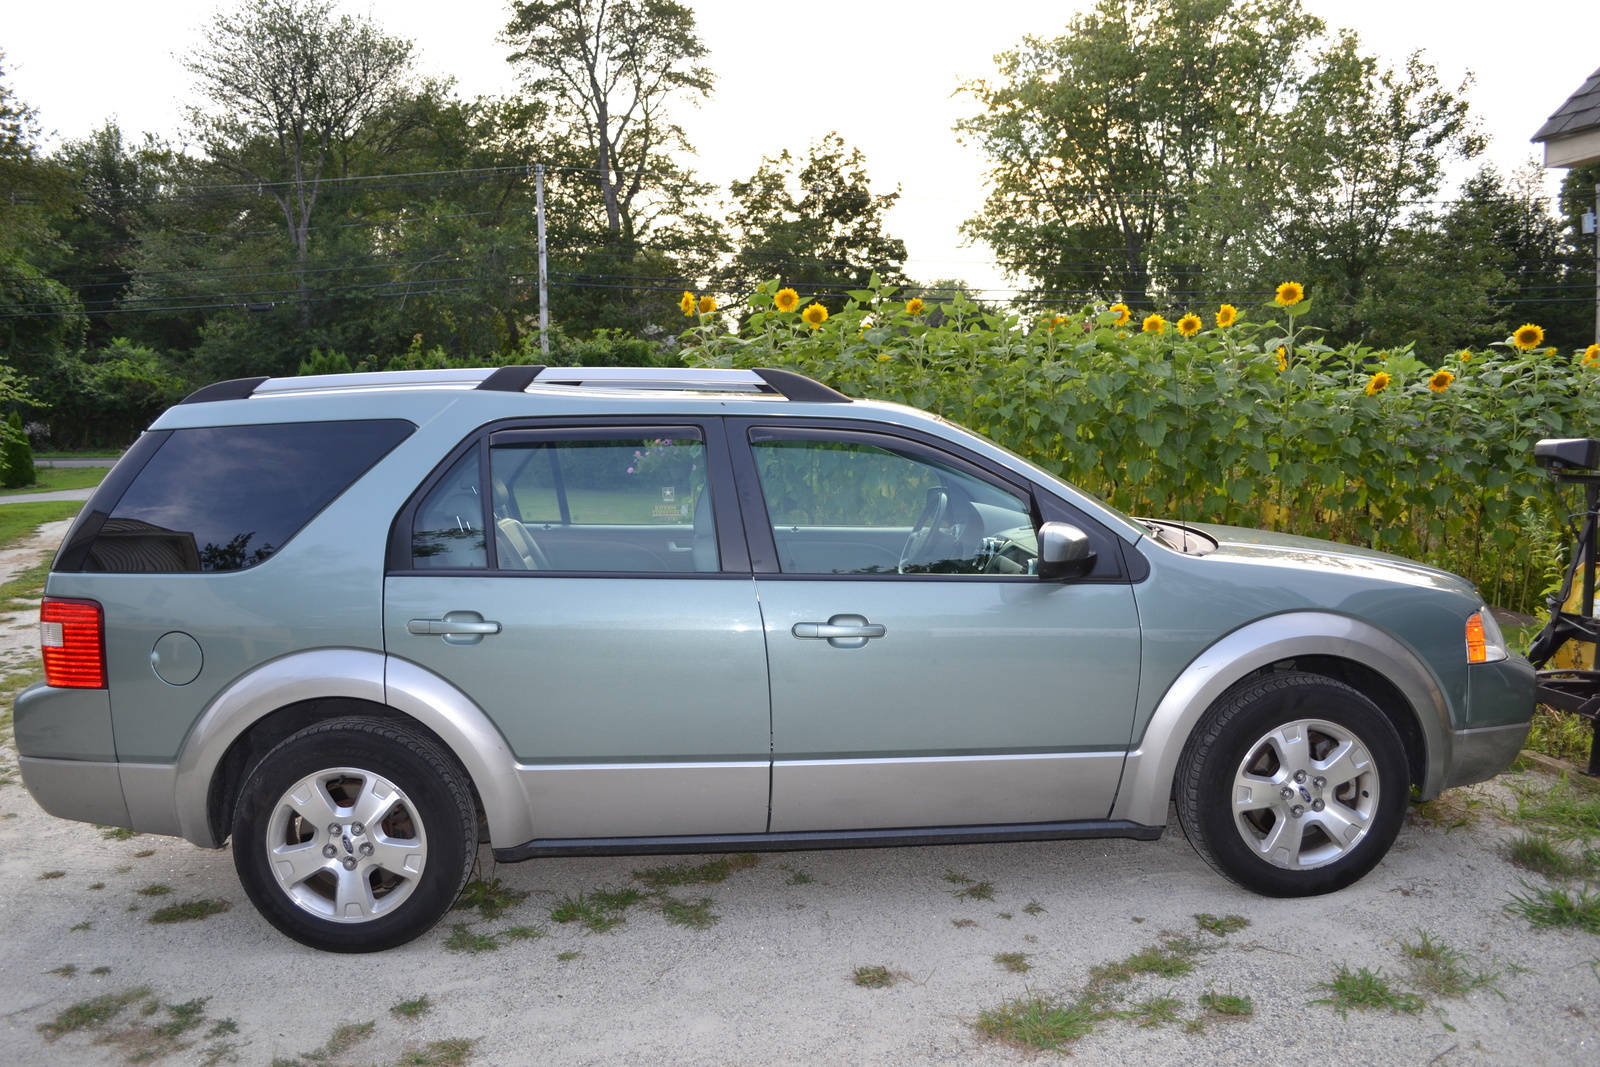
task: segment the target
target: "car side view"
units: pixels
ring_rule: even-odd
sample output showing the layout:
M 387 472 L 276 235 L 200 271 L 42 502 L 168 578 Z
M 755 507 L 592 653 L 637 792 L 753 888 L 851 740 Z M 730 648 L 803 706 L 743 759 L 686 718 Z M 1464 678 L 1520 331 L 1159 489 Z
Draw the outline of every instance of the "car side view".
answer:
M 483 839 L 501 862 L 562 855 L 717 852 L 1161 835 L 1172 803 L 1193 846 L 1219 873 L 1258 893 L 1293 897 L 1336 891 L 1370 872 L 1396 838 L 1412 790 L 1425 797 L 1499 773 L 1519 751 L 1533 710 L 1534 670 L 1508 649 L 1486 605 L 1464 579 L 1395 556 L 1290 535 L 1125 516 L 979 436 L 911 407 L 851 399 L 792 371 L 510 368 L 237 380 L 206 387 L 164 413 L 123 457 L 78 517 L 53 562 L 40 615 L 45 678 L 16 700 L 15 733 L 25 785 L 52 815 L 232 847 L 240 881 L 263 916 L 287 936 L 323 950 L 364 953 L 405 943 L 434 926 L 459 895 Z

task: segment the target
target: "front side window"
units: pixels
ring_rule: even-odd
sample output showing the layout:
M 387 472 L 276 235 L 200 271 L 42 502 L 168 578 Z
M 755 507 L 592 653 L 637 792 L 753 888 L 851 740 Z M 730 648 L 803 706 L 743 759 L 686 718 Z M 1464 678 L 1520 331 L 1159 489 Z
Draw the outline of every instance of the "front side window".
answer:
M 840 574 L 933 574 L 982 575 L 1030 573 L 1037 550 L 1027 499 L 889 438 L 874 440 L 852 435 L 837 440 L 757 431 L 751 445 L 783 573 Z
M 490 467 L 499 569 L 601 572 L 710 572 L 719 570 L 720 561 L 706 475 L 705 447 L 697 429 L 665 427 L 633 435 L 624 430 L 574 431 L 566 436 L 543 431 L 505 431 L 491 438 Z

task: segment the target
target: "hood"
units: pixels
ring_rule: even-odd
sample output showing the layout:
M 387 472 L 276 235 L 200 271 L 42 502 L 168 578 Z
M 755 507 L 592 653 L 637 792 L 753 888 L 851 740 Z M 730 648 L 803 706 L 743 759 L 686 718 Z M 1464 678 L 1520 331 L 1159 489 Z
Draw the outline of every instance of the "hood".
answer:
M 1450 572 L 1391 553 L 1309 537 L 1263 530 L 1198 523 L 1185 523 L 1187 527 L 1209 536 L 1217 542 L 1217 549 L 1208 555 L 1248 562 L 1279 563 L 1406 582 L 1410 584 L 1449 588 L 1472 597 L 1479 596 L 1470 582 Z

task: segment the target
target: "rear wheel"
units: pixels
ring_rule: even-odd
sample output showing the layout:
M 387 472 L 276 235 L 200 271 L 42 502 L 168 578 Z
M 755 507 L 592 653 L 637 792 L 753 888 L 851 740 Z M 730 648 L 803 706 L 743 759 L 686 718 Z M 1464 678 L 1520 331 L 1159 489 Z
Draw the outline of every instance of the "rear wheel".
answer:
M 1407 803 L 1408 773 L 1403 745 L 1392 723 L 1368 698 L 1337 680 L 1288 671 L 1251 680 L 1228 692 L 1205 716 L 1186 747 L 1177 782 L 1177 809 L 1186 834 L 1197 851 L 1219 872 L 1244 887 L 1266 895 L 1286 897 L 1334 892 L 1359 880 L 1383 858 L 1398 833 Z
M 296 733 L 272 750 L 252 771 L 241 793 L 232 829 L 235 863 L 244 888 L 261 914 L 283 933 L 310 947 L 337 952 L 378 951 L 408 942 L 433 927 L 456 900 L 469 875 L 476 850 L 477 828 L 470 789 L 463 773 L 435 743 L 380 719 L 332 720 Z

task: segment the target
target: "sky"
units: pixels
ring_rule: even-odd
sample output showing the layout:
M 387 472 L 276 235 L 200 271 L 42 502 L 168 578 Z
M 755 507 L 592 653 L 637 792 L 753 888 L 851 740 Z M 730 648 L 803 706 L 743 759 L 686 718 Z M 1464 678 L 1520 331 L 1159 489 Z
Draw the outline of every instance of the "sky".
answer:
M 698 154 L 692 164 L 702 177 L 720 183 L 752 176 L 764 155 L 800 151 L 831 130 L 862 149 L 875 192 L 901 191 L 885 229 L 908 244 L 906 273 L 920 280 L 955 277 L 992 291 L 1011 287 L 983 245 L 964 247 L 958 226 L 983 208 L 983 158 L 956 138 L 951 126 L 978 111 L 972 99 L 957 91 L 963 81 L 994 72 L 993 56 L 1031 35 L 1052 36 L 1092 0 L 917 0 L 809 0 L 803 5 L 758 4 L 742 0 L 685 0 L 694 12 L 718 79 L 715 94 L 697 108 L 680 107 L 677 114 Z M 1451 89 L 1473 75 L 1466 96 L 1490 141 L 1486 160 L 1508 171 L 1538 157 L 1528 137 L 1600 64 L 1600 38 L 1594 34 L 1593 0 L 1524 0 L 1508 22 L 1505 7 L 1448 0 L 1302 0 L 1331 26 L 1357 31 L 1367 51 L 1394 65 L 1419 48 Z M 192 100 L 191 79 L 177 58 L 194 47 L 217 5 L 213 0 L 159 0 L 154 4 L 69 0 L 58 4 L 11 4 L 0 26 L 7 80 L 55 138 L 80 138 L 114 116 L 128 135 L 150 131 L 182 144 L 182 106 Z M 465 97 L 510 92 L 516 81 L 496 36 L 510 17 L 506 0 L 454 0 L 450 3 L 391 0 L 373 8 L 346 0 L 342 10 L 371 15 L 387 32 L 417 41 L 422 73 L 452 76 Z

